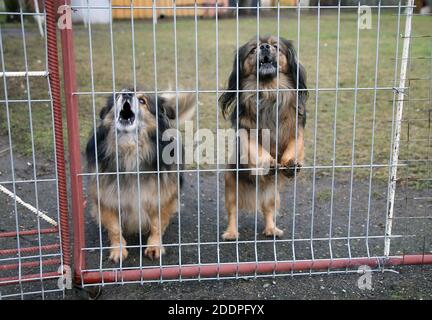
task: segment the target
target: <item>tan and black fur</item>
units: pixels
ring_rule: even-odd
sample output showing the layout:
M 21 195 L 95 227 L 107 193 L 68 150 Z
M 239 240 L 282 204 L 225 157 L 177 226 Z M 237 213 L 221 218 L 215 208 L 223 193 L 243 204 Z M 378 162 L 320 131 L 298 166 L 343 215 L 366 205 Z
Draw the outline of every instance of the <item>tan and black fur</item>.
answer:
M 278 39 L 272 36 L 260 37 L 258 44 L 256 38 L 246 43 L 236 52 L 233 69 L 228 80 L 228 89 L 219 99 L 224 117 L 231 116 L 232 127 L 236 129 L 244 129 L 248 133 L 239 134 L 239 150 L 246 148 L 249 161 L 245 164 L 240 164 L 239 168 L 269 167 L 274 169 L 265 174 L 261 171 L 244 170 L 237 172 L 231 170 L 225 173 L 225 201 L 228 214 L 228 226 L 222 237 L 226 240 L 232 240 L 237 238 L 239 234 L 237 229 L 236 194 L 238 194 L 238 209 L 245 209 L 251 211 L 257 209 L 263 213 L 265 221 L 265 227 L 263 233 L 268 236 L 282 236 L 284 232 L 275 226 L 274 217 L 280 206 L 279 188 L 302 166 L 304 159 L 304 141 L 303 134 L 306 121 L 306 107 L 307 93 L 305 69 L 298 61 L 295 49 L 291 41 L 282 38 Z M 270 149 L 264 149 L 261 143 L 261 129 L 268 129 L 270 133 Z M 259 179 L 258 208 L 255 208 L 256 180 Z M 277 188 L 275 188 L 274 168 L 280 168 Z M 255 135 L 249 133 L 251 129 L 258 129 L 258 143 Z M 259 92 L 257 98 L 257 77 L 259 90 L 269 90 Z M 231 164 L 230 169 L 236 168 L 237 164 Z M 236 185 L 238 173 L 238 193 Z M 280 91 L 276 92 L 278 82 Z
M 100 112 L 100 121 L 95 133 L 88 140 L 86 151 L 87 162 L 90 172 L 99 172 L 98 179 L 93 175 L 89 180 L 89 191 L 92 214 L 107 231 L 111 246 L 110 259 L 116 262 L 127 257 L 126 242 L 122 234 L 138 233 L 140 228 L 145 232 L 149 232 L 145 254 L 153 260 L 165 252 L 160 241 L 172 215 L 177 211 L 178 178 L 176 173 L 163 172 L 177 169 L 177 164 L 166 164 L 161 156 L 163 148 L 170 142 L 162 140 L 162 134 L 176 122 L 176 96 L 154 96 L 135 93 L 131 90 L 125 89 L 114 98 L 110 97 L 106 105 Z M 179 121 L 180 123 L 192 114 L 194 103 L 193 95 L 180 95 L 178 99 Z M 160 169 L 160 193 L 158 198 L 158 175 L 154 172 Z M 160 201 L 160 221 L 159 216 L 158 201 Z M 119 173 L 117 182 L 117 167 Z M 138 170 L 140 171 L 138 184 Z

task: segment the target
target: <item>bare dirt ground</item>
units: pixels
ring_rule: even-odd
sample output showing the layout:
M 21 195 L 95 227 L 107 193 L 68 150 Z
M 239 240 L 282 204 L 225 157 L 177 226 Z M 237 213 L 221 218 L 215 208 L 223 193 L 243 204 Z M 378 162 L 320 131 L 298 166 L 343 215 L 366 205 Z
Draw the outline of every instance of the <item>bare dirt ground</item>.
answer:
M 331 201 L 332 172 L 321 172 L 316 175 L 315 196 L 312 201 L 312 173 L 305 170 L 298 177 L 296 188 L 296 200 L 294 212 L 294 183 L 290 184 L 282 197 L 282 207 L 277 219 L 279 227 L 286 231 L 280 242 L 269 241 L 260 234 L 264 223 L 259 213 L 255 221 L 255 214 L 241 213 L 239 227 L 241 235 L 237 257 L 236 242 L 222 242 L 220 235 L 226 225 L 222 178 L 220 176 L 219 207 L 217 203 L 216 174 L 200 174 L 200 193 L 197 189 L 197 176 L 191 173 L 186 174 L 181 196 L 180 214 L 173 219 L 164 237 L 164 243 L 169 245 L 161 263 L 167 265 L 184 264 L 225 262 L 242 261 L 271 261 L 276 254 L 279 261 L 292 259 L 294 253 L 296 259 L 313 259 L 368 256 L 381 256 L 383 251 L 383 238 L 385 223 L 387 184 L 374 180 L 369 198 L 369 180 L 354 178 L 351 211 L 349 215 L 350 185 L 349 172 L 336 175 L 332 210 Z M 236 280 L 165 282 L 161 284 L 104 285 L 101 299 L 360 299 L 364 298 L 389 299 L 432 299 L 432 268 L 426 265 L 413 267 L 398 267 L 386 272 L 372 272 L 372 290 L 360 290 L 357 285 L 360 274 L 352 273 L 307 275 L 303 274 L 273 278 L 243 279 Z M 396 217 L 393 233 L 404 237 L 392 239 L 392 254 L 431 252 L 431 219 L 423 218 L 431 209 L 430 201 L 412 206 L 410 199 L 427 195 L 427 190 L 418 190 L 401 186 L 396 205 Z M 108 261 L 107 250 L 98 251 L 100 242 L 97 224 L 86 215 L 87 268 L 114 268 L 119 267 Z M 56 188 L 54 182 L 39 182 L 37 202 L 39 208 L 47 212 L 50 217 L 57 220 Z M 16 219 L 13 200 L 0 193 L 0 204 L 2 220 L 0 231 L 16 231 Z M 14 155 L 15 177 L 17 181 L 33 178 L 33 165 L 31 159 Z M 0 178 L 4 186 L 12 190 L 9 153 L 5 151 L 0 154 Z M 17 205 L 19 230 L 37 228 L 37 216 Z M 35 186 L 32 182 L 16 183 L 17 194 L 25 201 L 36 207 Z M 142 266 L 159 266 L 159 261 L 153 263 L 141 255 L 143 250 L 132 248 L 128 259 L 123 263 L 123 267 L 138 267 L 142 258 Z M 56 237 L 42 234 L 40 239 L 36 236 L 20 237 L 20 246 L 58 243 Z M 37 179 L 49 179 L 53 177 L 54 162 L 37 161 Z M 22 290 L 28 292 L 55 289 L 55 281 L 45 281 L 22 286 Z M 17 248 L 17 238 L 0 239 L 1 248 Z M 2 296 L 20 291 L 20 286 L 6 286 L 1 288 Z M 12 263 L 14 255 L 0 256 L 0 266 Z M 17 270 L 0 270 L 0 277 L 17 276 Z M 66 290 L 66 299 L 83 298 L 82 294 Z M 127 237 L 128 245 L 139 245 L 140 240 L 138 236 Z M 61 298 L 61 294 L 45 292 L 45 298 Z M 57 257 L 54 252 L 44 252 L 43 260 Z M 2 137 L 0 150 L 7 150 L 7 141 Z M 40 269 L 23 270 L 23 274 L 40 272 Z M 106 233 L 102 232 L 102 244 L 107 246 Z M 40 221 L 40 228 L 51 227 L 46 222 Z M 52 271 L 57 266 L 43 267 L 43 271 Z M 40 299 L 41 295 L 37 294 L 24 297 Z M 198 221 L 198 194 L 201 214 Z M 142 235 L 141 243 L 145 245 L 146 235 Z M 258 242 L 255 246 L 255 224 Z M 180 238 L 182 245 L 180 253 L 178 243 Z M 348 245 L 348 229 L 351 237 Z

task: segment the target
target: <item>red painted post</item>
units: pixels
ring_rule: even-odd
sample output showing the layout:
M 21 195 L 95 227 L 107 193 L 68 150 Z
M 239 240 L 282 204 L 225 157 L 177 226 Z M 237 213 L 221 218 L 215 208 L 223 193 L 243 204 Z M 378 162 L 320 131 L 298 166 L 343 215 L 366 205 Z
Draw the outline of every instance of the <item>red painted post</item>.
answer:
M 46 18 L 48 67 L 53 109 L 54 126 L 55 136 L 55 146 L 56 160 L 58 197 L 60 226 L 59 228 L 62 248 L 63 264 L 69 266 L 71 265 L 70 240 L 68 212 L 67 187 L 65 166 L 63 130 L 61 100 L 60 81 L 58 66 L 57 28 L 56 19 L 56 7 L 55 0 L 48 0 L 46 3 Z
M 81 155 L 79 131 L 78 106 L 77 96 L 74 94 L 76 91 L 76 72 L 72 24 L 69 26 L 65 25 L 60 28 L 63 68 L 64 88 L 68 134 L 68 144 L 70 167 L 70 171 L 71 199 L 74 230 L 74 262 L 75 280 L 80 282 L 81 272 L 85 265 L 85 260 L 84 251 L 81 250 L 85 243 L 84 228 L 85 223 L 84 218 L 82 179 L 79 175 L 81 171 Z M 59 4 L 66 7 L 62 14 L 71 15 L 70 4 L 70 0 L 60 0 Z M 70 15 L 66 20 L 72 21 Z

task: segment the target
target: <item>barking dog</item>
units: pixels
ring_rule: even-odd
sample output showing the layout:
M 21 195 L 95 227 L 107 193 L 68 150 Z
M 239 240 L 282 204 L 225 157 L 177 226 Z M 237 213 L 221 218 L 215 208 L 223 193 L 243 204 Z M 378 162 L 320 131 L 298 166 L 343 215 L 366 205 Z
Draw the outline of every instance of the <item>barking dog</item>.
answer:
M 254 39 L 241 46 L 235 56 L 233 69 L 228 80 L 228 89 L 219 99 L 224 117 L 231 115 L 232 128 L 245 129 L 246 134 L 240 134 L 238 141 L 241 150 L 246 147 L 248 158 L 247 164 L 240 163 L 238 168 L 249 169 L 260 167 L 281 167 L 281 177 L 278 188 L 275 187 L 275 177 L 271 174 L 256 176 L 252 170 L 242 170 L 238 172 L 230 170 L 225 173 L 225 184 L 226 192 L 225 197 L 228 216 L 228 226 L 222 237 L 226 240 L 233 240 L 239 236 L 236 223 L 238 199 L 238 209 L 258 210 L 263 213 L 265 221 L 265 228 L 263 233 L 268 236 L 282 236 L 284 232 L 275 226 L 274 215 L 280 207 L 279 187 L 303 164 L 304 155 L 303 132 L 306 120 L 306 102 L 307 98 L 306 75 L 304 67 L 298 62 L 296 52 L 292 43 L 286 39 L 267 36 L 259 39 Z M 270 130 L 270 143 L 268 148 L 263 147 L 261 129 Z M 258 208 L 255 208 L 255 191 L 257 179 L 259 180 Z M 251 130 L 258 130 L 258 139 L 256 134 L 250 134 Z M 230 165 L 230 169 L 235 169 L 237 165 Z M 238 159 L 243 156 L 233 155 Z M 236 185 L 238 173 L 238 190 Z
M 161 244 L 161 239 L 172 215 L 177 211 L 177 195 L 178 185 L 177 173 L 169 172 L 177 169 L 177 163 L 166 163 L 161 155 L 165 146 L 172 141 L 166 141 L 163 136 L 164 132 L 172 127 L 178 115 L 179 124 L 192 116 L 194 107 L 194 95 L 164 96 L 155 96 L 135 93 L 131 90 L 123 89 L 115 98 L 111 97 L 100 113 L 100 122 L 96 130 L 87 143 L 86 154 L 89 172 L 98 172 L 98 175 L 93 175 L 89 181 L 89 190 L 92 207 L 92 214 L 107 231 L 111 245 L 110 259 L 116 262 L 127 257 L 126 243 L 122 233 L 138 233 L 140 228 L 145 232 L 149 231 L 145 254 L 153 260 L 165 252 Z M 158 178 L 160 188 L 158 193 Z

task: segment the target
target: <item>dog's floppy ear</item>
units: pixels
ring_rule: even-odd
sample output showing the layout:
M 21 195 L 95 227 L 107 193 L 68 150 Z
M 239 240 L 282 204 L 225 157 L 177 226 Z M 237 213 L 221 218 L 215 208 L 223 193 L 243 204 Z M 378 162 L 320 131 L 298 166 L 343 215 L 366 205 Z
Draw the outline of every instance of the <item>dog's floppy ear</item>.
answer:
M 237 88 L 237 78 L 241 73 L 241 66 L 239 65 L 238 71 L 237 68 L 237 54 L 236 54 L 232 70 L 228 79 L 228 84 L 227 88 L 228 92 L 225 92 L 220 96 L 219 101 L 220 104 L 222 109 L 222 113 L 225 119 L 226 119 L 229 114 L 231 113 L 232 109 L 233 108 L 231 108 L 234 103 L 236 99 L 236 92 L 234 92 L 240 88 Z M 238 81 L 240 84 L 240 79 Z
M 247 44 L 246 44 L 239 48 L 235 55 L 234 60 L 233 67 L 230 75 L 228 79 L 228 84 L 227 88 L 228 92 L 225 92 L 220 96 L 219 101 L 222 109 L 222 113 L 225 119 L 227 118 L 232 111 L 234 103 L 235 103 L 237 95 L 236 91 L 240 89 L 239 87 L 241 82 L 243 69 L 243 62 L 246 48 Z
M 284 45 L 286 50 L 286 56 L 288 67 L 288 74 L 290 78 L 294 85 L 294 88 L 299 90 L 297 91 L 298 97 L 298 110 L 300 115 L 305 115 L 306 111 L 306 103 L 308 96 L 308 91 L 306 91 L 307 87 L 306 82 L 306 72 L 303 66 L 298 60 L 296 51 L 292 42 L 283 38 L 279 38 Z M 298 75 L 296 74 L 298 70 Z
M 101 109 L 99 116 L 102 121 L 109 112 L 113 106 L 114 102 L 114 97 L 111 95 L 110 95 L 107 100 L 105 107 Z

